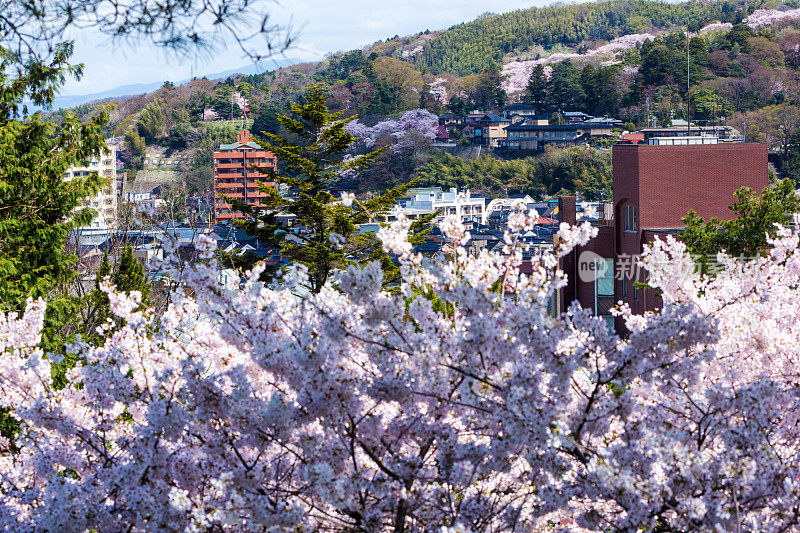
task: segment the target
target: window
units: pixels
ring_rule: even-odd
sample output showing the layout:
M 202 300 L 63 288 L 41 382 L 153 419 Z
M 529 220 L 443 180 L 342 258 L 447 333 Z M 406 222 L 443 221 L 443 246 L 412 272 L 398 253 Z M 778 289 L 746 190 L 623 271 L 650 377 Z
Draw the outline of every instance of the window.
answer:
M 613 259 L 609 258 L 609 259 L 604 258 L 596 261 L 596 295 L 599 297 L 610 296 L 614 297 L 614 268 Z
M 624 207 L 624 231 L 629 232 L 637 232 L 637 216 L 635 206 L 629 204 Z
M 627 277 L 623 277 L 621 285 L 621 299 L 627 299 L 627 291 L 628 281 Z
M 610 315 L 610 310 L 613 306 L 614 302 L 614 260 L 610 258 L 602 258 L 595 261 L 595 315 L 603 318 L 609 330 L 614 332 L 614 317 Z

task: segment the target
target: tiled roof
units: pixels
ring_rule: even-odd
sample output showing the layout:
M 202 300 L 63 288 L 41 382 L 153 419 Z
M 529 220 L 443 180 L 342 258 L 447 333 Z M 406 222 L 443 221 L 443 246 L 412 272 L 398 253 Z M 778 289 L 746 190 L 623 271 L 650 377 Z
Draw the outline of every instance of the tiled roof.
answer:
M 256 143 L 251 141 L 246 143 L 237 142 L 230 144 L 224 144 L 220 145 L 220 151 L 229 151 L 237 149 L 241 147 L 248 147 L 259 150 L 263 148 Z

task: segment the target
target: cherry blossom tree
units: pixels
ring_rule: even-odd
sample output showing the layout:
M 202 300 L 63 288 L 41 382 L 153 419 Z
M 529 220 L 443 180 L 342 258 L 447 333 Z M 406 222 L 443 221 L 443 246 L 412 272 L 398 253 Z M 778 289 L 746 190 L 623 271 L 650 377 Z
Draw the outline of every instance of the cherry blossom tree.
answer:
M 729 267 L 712 279 L 699 276 L 680 242 L 656 241 L 645 260 L 651 284 L 663 290 L 663 310 L 642 316 L 619 310 L 630 334 L 624 339 L 608 331 L 605 322 L 574 304 L 564 316 L 550 316 L 547 303 L 565 280 L 557 259 L 595 235 L 591 226 L 560 227 L 558 248 L 535 259 L 532 274 L 519 274 L 523 250 L 517 237 L 533 227 L 536 213 L 512 213 L 503 253 L 466 254 L 467 231 L 454 217 L 441 225 L 450 243 L 448 262 L 415 255 L 406 238 L 410 222 L 401 219 L 379 232 L 385 249 L 399 257 L 404 281 L 396 293 L 381 291 L 382 270 L 377 264 L 351 267 L 316 295 L 302 291 L 307 275 L 302 266 L 289 270 L 281 282 L 265 287 L 256 267 L 241 290 L 217 288 L 212 242 L 200 241 L 207 264 L 190 270 L 163 316 L 139 307 L 140 295 L 119 293 L 105 283 L 112 311 L 127 324 L 110 332 L 103 346 L 71 345 L 79 360 L 65 389 L 53 390 L 50 375 L 51 356 L 38 349 L 45 302 L 30 301 L 25 314 L 0 317 L 0 397 L 22 424 L 14 440 L 0 443 L 0 523 L 12 530 L 436 531 L 787 531 L 798 527 L 800 508 L 798 409 L 800 253 L 797 233 L 781 228 L 769 256 L 742 265 L 721 256 Z
M 414 134 L 421 135 L 431 141 L 435 140 L 438 124 L 438 117 L 424 109 L 416 109 L 406 112 L 398 119 L 388 119 L 380 122 L 374 126 L 370 127 L 358 121 L 354 121 L 347 125 L 347 131 L 359 138 L 367 148 L 372 148 L 382 137 L 393 137 L 392 149 L 396 151 L 409 146 L 414 142 L 413 138 Z

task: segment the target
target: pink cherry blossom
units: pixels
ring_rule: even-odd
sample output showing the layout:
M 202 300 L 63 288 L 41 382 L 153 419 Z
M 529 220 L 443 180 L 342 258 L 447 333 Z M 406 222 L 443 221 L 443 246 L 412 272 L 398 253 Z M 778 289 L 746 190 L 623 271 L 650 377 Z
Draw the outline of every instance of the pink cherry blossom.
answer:
M 0 398 L 21 425 L 13 440 L 0 440 L 0 523 L 9 531 L 530 531 L 794 531 L 800 519 L 800 344 L 800 257 L 796 230 L 781 228 L 769 256 L 743 264 L 721 255 L 725 269 L 712 279 L 695 274 L 684 246 L 673 239 L 653 243 L 645 259 L 651 283 L 663 292 L 662 309 L 636 317 L 623 305 L 618 312 L 629 333 L 622 338 L 576 303 L 559 317 L 548 311 L 557 291 L 566 281 L 557 259 L 597 234 L 592 226 L 560 226 L 557 249 L 534 257 L 530 275 L 518 270 L 526 249 L 513 230 L 525 231 L 536 217 L 517 212 L 504 252 L 467 253 L 461 245 L 469 236 L 457 218 L 446 218 L 442 228 L 451 248 L 446 257 L 429 258 L 416 254 L 406 238 L 411 222 L 402 218 L 378 232 L 386 250 L 398 258 L 403 280 L 399 287 L 382 291 L 383 270 L 378 262 L 348 268 L 317 295 L 303 290 L 307 271 L 290 267 L 279 282 L 266 285 L 258 280 L 264 265 L 249 273 L 241 289 L 218 288 L 214 260 L 184 270 L 165 313 L 141 308 L 139 295 L 116 294 L 111 283 L 102 284 L 123 327 L 110 331 L 100 347 L 77 341 L 69 347 L 76 362 L 61 390 L 51 386 L 51 356 L 39 347 L 46 303 L 31 300 L 23 314 L 0 315 Z
M 367 148 L 372 148 L 379 139 L 389 136 L 393 138 L 392 147 L 395 151 L 408 146 L 411 141 L 410 133 L 415 132 L 432 141 L 436 138 L 438 123 L 438 117 L 423 109 L 415 109 L 404 113 L 399 119 L 388 119 L 381 122 L 372 127 L 368 127 L 357 121 L 349 123 L 346 127 L 348 131 L 360 139 Z

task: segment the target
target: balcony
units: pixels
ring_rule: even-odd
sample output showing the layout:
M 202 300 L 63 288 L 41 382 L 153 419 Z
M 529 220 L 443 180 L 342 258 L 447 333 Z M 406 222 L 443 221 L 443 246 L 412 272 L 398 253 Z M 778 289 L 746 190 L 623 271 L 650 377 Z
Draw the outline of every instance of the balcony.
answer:
M 227 169 L 238 169 L 243 168 L 243 165 L 239 162 L 233 162 L 229 163 L 221 163 L 215 164 L 215 168 L 220 170 Z
M 220 189 L 227 189 L 225 190 L 234 189 L 240 189 L 244 187 L 245 186 L 240 183 L 228 183 L 219 182 L 215 183 L 215 188 Z

